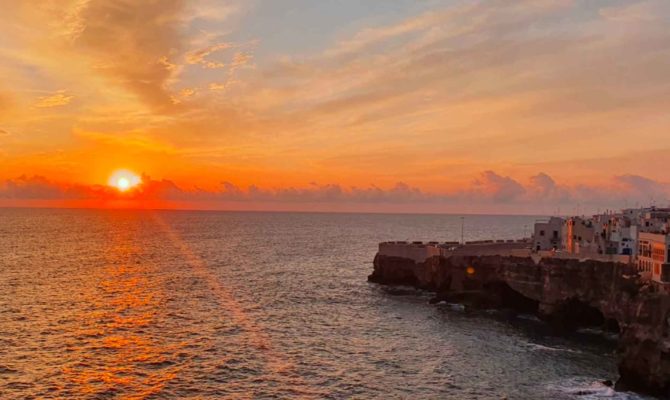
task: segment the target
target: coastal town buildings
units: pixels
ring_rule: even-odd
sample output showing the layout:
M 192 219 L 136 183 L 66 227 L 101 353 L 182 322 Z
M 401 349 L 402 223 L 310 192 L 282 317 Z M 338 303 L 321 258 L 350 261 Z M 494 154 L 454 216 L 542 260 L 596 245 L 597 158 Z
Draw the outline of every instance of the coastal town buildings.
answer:
M 434 257 L 475 257 L 494 256 L 531 258 L 537 262 L 544 258 L 576 259 L 628 264 L 627 273 L 632 273 L 636 270 L 642 278 L 662 286 L 664 290 L 670 292 L 670 208 L 651 208 L 627 209 L 618 212 L 608 211 L 591 216 L 553 217 L 536 221 L 531 238 L 441 242 L 401 241 L 379 243 L 379 255 L 411 260 L 418 264 Z
M 625 209 L 620 212 L 609 211 L 589 217 L 579 216 L 565 218 L 553 217 L 548 220 L 541 220 L 536 223 L 532 240 L 534 252 L 540 253 L 549 250 L 555 251 L 556 256 L 616 260 L 634 265 L 642 277 L 658 283 L 670 285 L 670 208 L 650 208 Z M 555 240 L 557 235 L 561 238 L 560 243 Z

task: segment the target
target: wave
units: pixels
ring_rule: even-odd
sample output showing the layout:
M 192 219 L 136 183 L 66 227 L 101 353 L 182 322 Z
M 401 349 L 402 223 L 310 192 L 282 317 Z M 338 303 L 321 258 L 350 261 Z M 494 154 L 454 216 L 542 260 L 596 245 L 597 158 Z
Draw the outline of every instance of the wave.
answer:
M 619 400 L 639 400 L 650 399 L 640 395 L 628 392 L 618 392 L 612 387 L 606 384 L 602 381 L 596 380 L 592 378 L 574 378 L 569 380 L 548 384 L 547 388 L 552 391 L 566 395 L 570 398 L 585 400 L 610 399 Z
M 582 353 L 581 351 L 562 347 L 552 347 L 538 344 L 534 343 L 528 343 L 528 347 L 532 350 L 543 351 L 564 352 L 573 353 Z

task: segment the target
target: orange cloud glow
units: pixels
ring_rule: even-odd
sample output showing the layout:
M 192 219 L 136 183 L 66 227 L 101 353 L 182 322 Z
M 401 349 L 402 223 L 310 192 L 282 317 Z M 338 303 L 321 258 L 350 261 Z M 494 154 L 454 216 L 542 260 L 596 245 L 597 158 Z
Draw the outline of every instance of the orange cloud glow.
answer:
M 670 116 L 670 5 L 662 0 L 584 3 L 567 1 L 382 2 L 364 7 L 353 0 L 304 8 L 308 0 L 298 0 L 293 7 L 279 2 L 180 0 L 150 1 L 90 0 L 49 1 L 0 7 L 0 76 L 0 159 L 1 205 L 34 205 L 36 201 L 59 205 L 261 209 L 377 210 L 371 203 L 385 204 L 388 211 L 427 211 L 528 212 L 530 203 L 542 212 L 559 207 L 620 207 L 637 202 L 667 202 Z M 121 194 L 106 185 L 111 173 L 123 168 L 146 174 L 143 183 Z
M 539 214 L 552 213 L 561 208 L 577 213 L 612 207 L 617 204 L 645 204 L 670 197 L 670 184 L 659 182 L 635 175 L 616 176 L 599 186 L 569 185 L 560 184 L 547 174 L 541 173 L 529 178 L 527 182 L 520 182 L 508 176 L 502 176 L 493 171 L 485 171 L 470 183 L 448 193 L 431 193 L 401 182 L 386 188 L 371 185 L 364 187 L 312 183 L 304 187 L 261 188 L 255 185 L 240 187 L 229 182 L 222 182 L 212 189 L 205 189 L 195 186 L 183 187 L 170 180 L 155 180 L 145 175 L 140 177 L 127 170 L 118 170 L 111 176 L 107 185 L 85 185 L 54 182 L 39 176 L 25 176 L 0 182 L 0 206 L 16 206 L 24 203 L 36 206 L 52 206 L 111 208 L 184 208 L 214 210 L 228 209 L 235 210 L 346 211 L 403 212 L 512 212 L 522 205 L 525 214 Z

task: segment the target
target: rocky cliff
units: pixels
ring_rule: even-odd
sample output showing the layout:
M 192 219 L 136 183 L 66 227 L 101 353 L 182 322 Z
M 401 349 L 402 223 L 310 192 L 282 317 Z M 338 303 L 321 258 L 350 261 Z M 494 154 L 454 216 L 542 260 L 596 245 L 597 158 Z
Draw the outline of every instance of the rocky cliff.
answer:
M 377 255 L 374 261 L 374 270 L 368 279 L 372 282 L 393 285 L 408 285 L 436 292 L 436 300 L 445 300 L 486 307 L 500 307 L 535 313 L 558 329 L 568 330 L 583 326 L 599 325 L 619 331 L 619 379 L 616 386 L 620 389 L 632 390 L 670 397 L 670 295 L 634 276 L 626 275 L 628 267 L 617 263 L 548 258 L 536 261 L 529 257 L 470 256 L 432 257 L 421 263 L 402 258 Z

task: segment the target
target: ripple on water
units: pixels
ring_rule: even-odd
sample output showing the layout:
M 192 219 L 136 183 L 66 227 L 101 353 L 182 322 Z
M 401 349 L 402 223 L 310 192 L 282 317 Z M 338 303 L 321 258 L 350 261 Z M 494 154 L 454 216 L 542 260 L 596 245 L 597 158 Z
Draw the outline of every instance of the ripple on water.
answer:
M 461 220 L 450 216 L 101 211 L 65 210 L 0 210 L 0 231 L 13 233 L 0 236 L 0 249 L 12 249 L 9 256 L 0 258 L 0 397 L 4 399 L 37 398 L 377 398 L 587 398 L 591 396 L 620 396 L 601 387 L 589 387 L 596 380 L 614 379 L 616 373 L 611 352 L 579 348 L 573 343 L 530 339 L 527 331 L 489 316 L 459 311 L 460 306 L 429 306 L 429 295 L 407 288 L 384 288 L 366 283 L 378 241 L 401 238 L 458 240 Z M 468 217 L 472 238 L 519 236 L 536 217 L 473 217 Z M 570 381 L 575 377 L 588 377 L 587 383 Z

